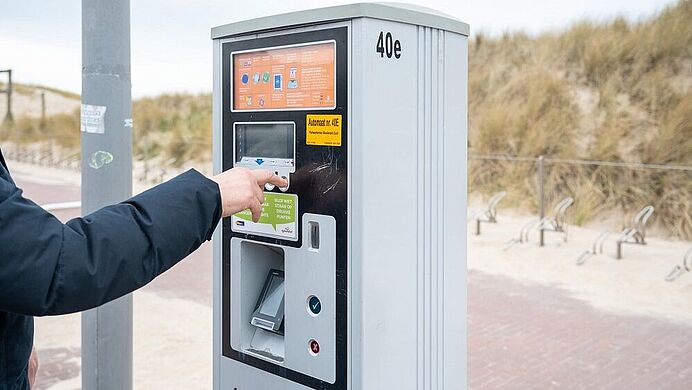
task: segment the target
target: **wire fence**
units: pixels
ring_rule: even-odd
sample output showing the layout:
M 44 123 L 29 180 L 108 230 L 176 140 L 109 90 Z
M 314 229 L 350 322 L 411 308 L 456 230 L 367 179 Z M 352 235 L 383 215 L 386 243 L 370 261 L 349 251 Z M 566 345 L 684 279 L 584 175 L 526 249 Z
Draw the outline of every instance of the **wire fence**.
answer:
M 2 142 L 3 153 L 8 160 L 39 166 L 69 170 L 81 173 L 83 162 L 80 148 L 62 147 L 49 141 L 41 142 L 22 143 L 7 141 Z M 188 165 L 192 164 L 203 171 L 211 166 L 210 150 L 208 156 L 202 155 L 195 159 L 190 159 L 185 155 L 164 157 L 162 153 L 154 154 L 146 144 L 133 152 L 133 175 L 135 180 L 142 183 L 151 185 L 160 183 L 169 178 L 179 173 Z M 189 140 L 184 143 L 188 147 L 206 148 L 207 143 L 200 141 Z M 201 167 L 196 164 L 205 166 Z
M 649 204 L 656 205 L 658 224 L 670 235 L 688 239 L 692 238 L 692 165 L 644 163 L 544 157 L 469 154 L 469 191 L 484 193 L 507 191 L 514 194 L 514 202 L 534 209 L 542 218 L 546 216 L 548 206 L 567 196 L 575 198 L 573 222 L 581 224 L 610 210 L 617 210 L 625 223 L 625 216 Z
M 521 208 L 533 209 L 542 219 L 549 211 L 550 205 L 567 196 L 575 198 L 571 219 L 575 224 L 582 224 L 608 211 L 615 210 L 622 216 L 622 224 L 626 223 L 625 216 L 650 204 L 655 205 L 658 223 L 668 235 L 688 239 L 692 239 L 692 165 L 644 163 L 545 157 L 469 154 L 469 188 L 471 192 L 486 193 L 508 191 L 508 198 Z M 174 153 L 163 154 L 155 152 L 154 148 L 144 141 L 139 143 L 134 163 L 135 179 L 143 183 L 156 184 L 177 173 L 190 156 L 185 150 L 192 147 L 205 149 L 208 142 L 187 139 L 182 141 Z M 82 158 L 78 149 L 61 147 L 55 142 L 24 143 L 3 141 L 3 150 L 8 159 L 38 165 L 80 171 L 82 167 Z M 198 163 L 203 163 L 211 156 L 194 153 Z
M 510 161 L 525 162 L 531 162 L 538 163 L 542 157 L 546 164 L 554 163 L 563 164 L 602 166 L 638 169 L 673 170 L 686 171 L 692 171 L 692 165 L 660 164 L 633 163 L 627 162 L 621 162 L 590 160 L 572 159 L 552 158 L 546 158 L 542 156 L 536 157 L 508 156 L 506 155 L 470 155 L 468 159 L 483 160 Z
M 6 158 L 9 160 L 41 166 L 72 170 L 72 171 L 81 171 L 81 154 L 78 152 L 73 152 L 52 146 L 48 143 L 34 144 L 23 144 L 3 143 L 3 152 Z

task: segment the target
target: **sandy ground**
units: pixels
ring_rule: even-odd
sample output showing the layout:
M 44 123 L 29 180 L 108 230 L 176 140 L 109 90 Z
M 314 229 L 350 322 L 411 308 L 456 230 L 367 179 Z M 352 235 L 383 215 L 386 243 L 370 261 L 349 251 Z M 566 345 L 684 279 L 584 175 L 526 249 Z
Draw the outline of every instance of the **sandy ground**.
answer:
M 513 245 L 507 252 L 502 250 L 508 240 L 517 236 L 521 226 L 533 217 L 513 210 L 500 209 L 499 224 L 484 224 L 482 236 L 469 235 L 469 268 L 484 274 L 508 277 L 527 285 L 541 285 L 555 287 L 568 292 L 573 297 L 601 311 L 663 319 L 688 326 L 692 324 L 692 274 L 686 274 L 673 283 L 663 280 L 673 266 L 681 262 L 683 254 L 692 243 L 651 237 L 647 246 L 625 246 L 623 261 L 614 260 L 614 236 L 607 242 L 604 255 L 591 256 L 582 267 L 574 264 L 582 252 L 590 248 L 593 240 L 601 232 L 600 228 L 571 228 L 568 242 L 564 243 L 558 234 L 547 234 L 547 245 L 541 249 L 537 244 L 538 233 L 531 232 L 530 243 Z M 185 261 L 168 273 L 135 294 L 134 351 L 135 389 L 207 389 L 211 387 L 211 353 L 210 250 L 206 245 L 196 254 L 200 261 Z M 38 388 L 60 390 L 80 388 L 80 315 L 36 319 L 36 344 L 43 364 Z M 79 175 L 69 171 L 49 170 L 9 161 L 10 168 L 18 180 L 30 183 L 43 183 L 45 187 L 58 188 L 64 194 L 63 186 L 71 187 L 73 196 L 79 193 L 73 188 L 79 184 Z M 33 188 L 41 203 L 48 201 L 50 197 Z M 469 234 L 474 231 L 474 224 L 469 221 Z M 479 209 L 482 205 L 475 203 L 469 209 Z M 199 278 L 190 278 L 197 271 Z
M 14 179 L 36 184 L 49 185 L 59 185 L 81 186 L 81 175 L 77 172 L 61 169 L 41 166 L 9 160 L 8 164 Z M 75 201 L 80 199 L 74 199 Z
M 81 186 L 81 176 L 79 172 L 63 169 L 40 166 L 32 164 L 15 161 L 11 161 L 11 167 L 13 178 L 36 184 L 62 186 L 60 185 Z M 151 181 L 154 178 L 160 181 L 168 180 L 176 176 L 181 173 L 193 168 L 208 176 L 212 173 L 211 163 L 192 162 L 176 168 L 160 169 L 149 169 L 148 177 L 150 182 L 144 182 L 144 163 L 140 161 L 136 161 L 133 165 L 133 194 L 140 193 L 154 185 Z
M 648 246 L 624 245 L 622 260 L 615 260 L 615 241 L 617 234 L 611 235 L 605 244 L 603 254 L 589 257 L 584 265 L 576 266 L 576 260 L 585 251 L 591 249 L 593 242 L 603 230 L 570 226 L 568 232 L 568 241 L 563 243 L 561 233 L 546 233 L 546 246 L 538 247 L 538 230 L 530 233 L 530 243 L 512 245 L 508 250 L 503 250 L 510 239 L 518 237 L 522 226 L 536 217 L 513 210 L 500 210 L 499 224 L 483 224 L 481 236 L 474 236 L 475 225 L 469 222 L 469 268 L 491 274 L 503 275 L 521 281 L 558 286 L 567 290 L 575 297 L 585 301 L 597 308 L 624 314 L 646 315 L 692 324 L 692 273 L 684 274 L 674 282 L 665 282 L 665 277 L 674 266 L 681 263 L 686 250 L 692 246 L 692 242 L 669 240 L 656 237 L 647 238 Z M 472 204 L 470 209 L 482 209 L 480 204 Z
M 25 93 L 14 90 L 12 96 L 12 112 L 15 119 L 25 116 L 34 117 L 41 117 L 41 91 L 40 87 L 29 87 L 33 90 L 29 93 Z M 70 114 L 80 108 L 80 100 L 72 98 L 50 91 L 45 91 L 46 116 L 57 114 Z M 6 94 L 0 94 L 0 107 L 2 107 L 2 114 L 4 118 L 7 97 Z
M 212 346 L 211 307 L 190 301 L 172 298 L 162 298 L 151 292 L 140 291 L 134 294 L 134 383 L 136 389 L 202 389 L 211 388 L 212 368 Z M 36 320 L 36 330 L 35 343 L 38 347 L 40 360 L 44 351 L 60 349 L 67 350 L 79 350 L 81 345 L 80 328 L 81 314 L 75 314 L 64 316 L 40 318 Z M 68 390 L 81 388 L 81 374 L 61 381 L 45 388 L 52 390 Z M 79 364 L 80 356 L 71 356 L 65 363 Z

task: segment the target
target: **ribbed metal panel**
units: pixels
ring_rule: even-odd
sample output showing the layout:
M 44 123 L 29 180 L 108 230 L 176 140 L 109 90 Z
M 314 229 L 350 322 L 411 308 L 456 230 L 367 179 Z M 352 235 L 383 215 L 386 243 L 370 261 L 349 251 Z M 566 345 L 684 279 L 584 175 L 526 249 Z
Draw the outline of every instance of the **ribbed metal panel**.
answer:
M 440 389 L 444 386 L 441 380 L 444 376 L 444 225 L 444 193 L 443 189 L 444 161 L 444 113 L 445 79 L 444 65 L 445 31 L 423 27 L 418 27 L 418 56 L 419 60 L 417 80 L 418 86 L 418 170 L 417 174 L 418 190 L 418 291 L 418 341 L 418 389 Z

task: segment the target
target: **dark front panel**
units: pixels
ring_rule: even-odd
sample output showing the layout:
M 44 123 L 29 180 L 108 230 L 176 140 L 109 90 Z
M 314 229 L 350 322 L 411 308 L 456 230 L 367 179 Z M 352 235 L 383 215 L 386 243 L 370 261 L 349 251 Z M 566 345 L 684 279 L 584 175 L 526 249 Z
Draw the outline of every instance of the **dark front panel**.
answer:
M 298 195 L 297 241 L 231 231 L 231 218 L 223 219 L 223 281 L 222 300 L 223 316 L 222 335 L 224 356 L 315 389 L 346 389 L 347 375 L 347 172 L 347 119 L 348 29 L 344 27 L 227 43 L 223 44 L 223 170 L 231 169 L 234 165 L 233 124 L 243 122 L 295 122 L 295 172 L 291 174 L 290 186 L 286 193 Z M 336 255 L 336 382 L 331 384 L 244 353 L 231 349 L 230 334 L 230 271 L 230 238 L 235 237 L 290 247 L 302 247 L 303 241 L 302 216 L 306 213 L 329 215 L 335 217 L 337 234 Z M 336 43 L 336 101 L 333 105 L 320 103 L 310 109 L 271 110 L 258 107 L 256 111 L 233 111 L 232 88 L 232 53 L 249 50 L 332 40 Z M 309 145 L 306 136 L 306 117 L 313 114 L 320 115 L 341 115 L 341 146 Z M 276 187 L 271 193 L 283 193 Z M 288 80 L 282 80 L 286 89 Z M 250 79 L 239 82 L 254 82 Z M 260 103 L 253 99 L 254 104 Z

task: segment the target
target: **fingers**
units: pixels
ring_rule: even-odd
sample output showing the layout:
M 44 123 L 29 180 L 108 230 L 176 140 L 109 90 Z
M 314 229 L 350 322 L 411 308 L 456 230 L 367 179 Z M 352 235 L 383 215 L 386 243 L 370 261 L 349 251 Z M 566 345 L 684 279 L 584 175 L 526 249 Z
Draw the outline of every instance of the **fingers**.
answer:
M 254 197 L 251 204 L 254 208 L 250 207 L 253 215 L 253 221 L 257 223 L 261 216 L 261 212 L 264 202 L 264 195 L 263 188 L 259 185 L 255 185 L 251 187 L 253 187 Z
M 264 193 L 262 189 L 262 187 L 256 186 L 254 188 L 254 194 L 259 203 L 262 205 L 264 204 Z
M 260 201 L 256 199 L 251 203 L 250 208 L 252 215 L 253 222 L 257 223 L 261 217 L 262 203 L 258 202 Z
M 264 169 L 255 169 L 257 170 L 252 170 L 253 175 L 254 175 L 258 185 L 260 186 L 264 186 L 269 181 L 271 177 L 275 176 L 276 175 L 272 172 Z
M 264 191 L 262 191 L 262 187 L 258 186 L 255 186 L 255 197 L 261 206 L 264 205 Z
M 252 214 L 252 218 L 254 222 L 258 222 L 261 216 L 262 209 L 264 202 L 264 193 L 263 188 L 266 183 L 270 183 L 281 188 L 288 186 L 288 182 L 271 171 L 262 169 L 251 170 L 250 173 L 253 176 L 256 183 L 253 187 L 253 199 L 250 199 L 250 204 L 249 208 Z
M 278 176 L 274 173 L 270 171 L 262 169 L 258 169 L 252 171 L 256 178 L 258 186 L 263 186 L 267 183 L 270 183 L 280 188 L 285 187 L 288 185 L 287 181 Z
M 35 348 L 33 348 L 30 357 L 28 373 L 28 377 L 30 386 L 32 389 L 35 383 L 36 377 L 39 367 L 39 363 L 37 354 Z
M 288 186 L 288 181 L 282 178 L 277 175 L 273 174 L 269 179 L 268 182 L 280 188 L 284 188 Z

